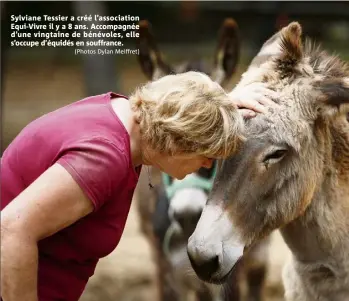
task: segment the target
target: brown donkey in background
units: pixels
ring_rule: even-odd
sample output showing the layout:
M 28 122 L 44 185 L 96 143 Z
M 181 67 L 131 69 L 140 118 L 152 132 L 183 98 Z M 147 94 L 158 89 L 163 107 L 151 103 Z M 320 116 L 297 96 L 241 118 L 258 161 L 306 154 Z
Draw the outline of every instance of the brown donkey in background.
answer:
M 207 68 L 201 60 L 188 62 L 173 67 L 166 62 L 158 48 L 154 37 L 150 29 L 150 24 L 146 21 L 140 22 L 140 38 L 137 44 L 140 50 L 139 63 L 144 73 L 150 81 L 171 73 L 179 73 L 193 70 L 206 73 L 225 88 L 235 71 L 239 58 L 240 44 L 237 25 L 233 19 L 226 19 L 221 28 L 212 70 Z M 153 229 L 161 227 L 160 232 L 166 230 L 164 225 L 160 225 L 159 220 L 166 217 L 154 216 L 154 212 L 159 213 L 157 208 L 166 206 L 164 198 L 160 194 L 164 190 L 160 170 L 151 169 L 151 180 L 155 187 L 152 191 L 149 187 L 149 177 L 145 168 L 141 175 L 140 182 L 136 191 L 136 195 L 142 231 L 150 243 L 152 248 L 155 262 L 157 266 L 157 274 L 160 299 L 164 301 L 179 300 L 185 300 L 182 293 L 174 288 L 181 285 L 174 284 L 179 269 L 182 274 L 188 274 L 187 270 L 182 271 L 183 265 L 174 266 L 169 257 L 174 256 L 174 249 L 170 255 L 164 253 L 161 236 Z M 257 301 L 261 300 L 262 292 L 266 273 L 268 238 L 255 247 L 249 258 L 243 261 L 238 273 L 232 275 L 224 290 L 223 296 L 225 300 L 240 300 L 239 278 L 245 275 L 249 292 L 249 300 Z M 212 300 L 212 288 L 203 288 L 202 284 L 196 290 L 197 300 Z M 188 237 L 179 242 L 186 248 Z M 166 207 L 161 215 L 169 213 Z M 183 276 L 183 282 L 190 282 Z M 198 201 L 193 199 L 192 204 Z M 193 231 L 196 225 L 196 221 L 192 230 Z
M 269 108 L 269 112 L 258 116 L 246 122 L 246 142 L 235 156 L 223 161 L 198 224 L 188 243 L 188 253 L 195 271 L 201 279 L 211 282 L 222 282 L 250 246 L 275 229 L 279 229 L 293 255 L 283 274 L 287 301 L 349 301 L 349 66 L 338 58 L 316 48 L 308 40 L 303 45 L 301 25 L 295 22 L 284 28 L 265 43 L 238 85 L 244 86 L 250 83 L 263 82 L 278 93 L 277 106 Z

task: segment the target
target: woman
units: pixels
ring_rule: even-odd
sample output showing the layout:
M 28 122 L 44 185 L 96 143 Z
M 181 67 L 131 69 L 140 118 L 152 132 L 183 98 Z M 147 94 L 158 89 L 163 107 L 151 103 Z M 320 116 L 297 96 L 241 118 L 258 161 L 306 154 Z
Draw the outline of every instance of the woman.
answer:
M 241 140 L 241 121 L 236 104 L 262 112 L 263 106 L 252 97 L 242 102 L 238 92 L 229 97 L 220 86 L 201 73 L 189 72 L 183 74 L 167 76 L 141 87 L 129 98 L 112 93 L 87 98 L 47 114 L 29 124 L 14 140 L 4 153 L 1 164 L 2 173 L 1 260 L 2 276 L 1 280 L 2 296 L 5 301 L 46 301 L 51 300 L 77 301 L 81 294 L 99 259 L 114 250 L 120 240 L 130 207 L 132 197 L 142 165 L 152 165 L 176 178 L 181 179 L 201 167 L 210 167 L 214 158 L 224 158 L 234 153 Z M 252 88 L 253 96 L 270 103 L 260 90 Z M 244 111 L 247 116 L 252 112 Z

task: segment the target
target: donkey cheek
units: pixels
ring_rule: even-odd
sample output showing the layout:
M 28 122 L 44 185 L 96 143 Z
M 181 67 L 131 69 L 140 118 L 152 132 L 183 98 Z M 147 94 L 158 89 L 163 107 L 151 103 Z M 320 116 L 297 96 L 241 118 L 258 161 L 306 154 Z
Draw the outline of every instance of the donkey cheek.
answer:
M 307 188 L 303 195 L 303 196 L 300 201 L 299 214 L 297 215 L 303 215 L 307 208 L 310 204 L 315 192 L 316 184 L 314 181 L 311 185 L 307 186 Z
M 251 244 L 256 240 L 260 233 L 261 228 L 260 230 L 261 224 L 260 226 L 258 222 L 253 219 L 249 219 L 244 212 L 238 208 L 233 208 L 232 206 L 228 208 L 227 209 L 227 215 L 230 222 L 233 228 L 233 231 L 239 233 L 240 238 L 246 245 L 250 245 Z

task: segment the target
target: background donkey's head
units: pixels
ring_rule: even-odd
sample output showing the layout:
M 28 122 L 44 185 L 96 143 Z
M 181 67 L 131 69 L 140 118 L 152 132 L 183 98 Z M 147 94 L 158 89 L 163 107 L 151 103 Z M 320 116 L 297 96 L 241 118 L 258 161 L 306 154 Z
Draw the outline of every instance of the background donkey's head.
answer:
M 239 152 L 235 156 L 223 161 L 215 180 L 214 186 L 195 231 L 189 241 L 188 250 L 194 268 L 200 277 L 206 280 L 219 281 L 226 275 L 243 254 L 244 249 L 273 230 L 284 226 L 303 214 L 316 199 L 333 197 L 333 187 L 329 181 L 336 181 L 338 188 L 348 186 L 349 162 L 349 126 L 347 121 L 349 97 L 349 67 L 340 60 L 314 47 L 308 41 L 303 45 L 301 37 L 301 26 L 297 23 L 291 23 L 267 41 L 244 75 L 239 85 L 244 86 L 255 82 L 265 83 L 279 94 L 274 107 L 270 107 L 268 112 L 246 122 L 247 140 Z
M 211 79 L 225 87 L 234 74 L 239 60 L 240 48 L 240 42 L 237 24 L 232 18 L 227 18 L 222 24 L 218 34 L 218 42 L 214 54 L 212 68 L 200 57 L 196 57 L 195 60 L 189 60 L 178 65 L 174 66 L 166 61 L 158 46 L 149 22 L 145 20 L 140 22 L 140 36 L 137 42 L 140 53 L 138 60 L 143 72 L 149 80 L 155 80 L 168 74 L 185 72 L 190 71 L 197 71 L 205 73 L 211 77 Z M 212 168 L 208 169 L 202 168 L 196 173 L 189 175 L 185 181 L 180 181 L 172 179 L 166 174 L 163 178 L 167 179 L 164 184 L 175 183 L 174 187 L 178 187 L 169 198 L 169 216 L 172 221 L 180 225 L 180 230 L 186 233 L 186 237 L 182 242 L 184 246 L 188 237 L 193 231 L 200 216 L 204 205 L 205 205 L 208 191 L 204 189 L 199 184 L 207 179 L 211 180 L 215 164 L 213 164 Z M 143 212 L 147 210 L 146 202 L 141 202 L 140 211 Z M 193 184 L 192 178 L 199 179 L 194 183 L 194 187 L 183 189 L 190 182 L 189 186 Z M 144 195 L 143 190 L 139 197 L 142 199 Z M 159 176 L 154 178 L 161 179 Z
M 173 66 L 167 62 L 158 47 L 150 25 L 148 21 L 144 21 L 140 22 L 140 37 L 138 40 L 138 47 L 140 51 L 140 54 L 138 58 L 144 74 L 151 80 L 155 80 L 171 73 L 180 73 L 190 71 L 197 71 L 205 73 L 209 75 L 211 79 L 217 82 L 224 87 L 228 83 L 235 71 L 239 59 L 240 49 L 240 43 L 237 24 L 233 19 L 229 18 L 223 22 L 219 33 L 218 44 L 214 56 L 214 62 L 211 69 L 200 57 L 193 61 L 185 62 L 177 66 Z

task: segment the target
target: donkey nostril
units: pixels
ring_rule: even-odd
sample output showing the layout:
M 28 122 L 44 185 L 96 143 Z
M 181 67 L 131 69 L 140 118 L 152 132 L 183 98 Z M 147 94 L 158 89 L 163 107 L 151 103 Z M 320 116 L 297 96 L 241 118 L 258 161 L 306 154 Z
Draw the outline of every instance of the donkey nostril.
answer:
M 202 212 L 197 212 L 199 213 L 194 214 L 192 220 L 192 222 L 196 225 L 198 223 L 201 216 Z
M 204 260 L 196 261 L 192 258 L 189 252 L 188 251 L 188 256 L 192 266 L 194 270 L 200 278 L 204 280 L 208 280 L 218 271 L 219 267 L 219 257 L 217 256 L 212 257 Z
M 185 224 L 185 219 L 186 219 L 184 215 L 180 213 L 174 212 L 173 215 L 174 220 L 176 220 L 183 228 L 184 222 Z
M 185 226 L 185 223 L 186 219 L 185 218 L 181 216 L 182 217 L 179 217 L 176 219 L 178 223 L 179 223 L 182 228 L 186 227 Z
M 202 263 L 200 268 L 207 272 L 207 274 L 212 275 L 218 270 L 219 266 L 219 257 L 217 256 L 214 257 Z
M 197 213 L 190 212 L 188 213 L 176 213 L 176 211 L 173 215 L 174 218 L 182 228 L 183 230 L 193 232 L 201 216 L 201 212 Z

